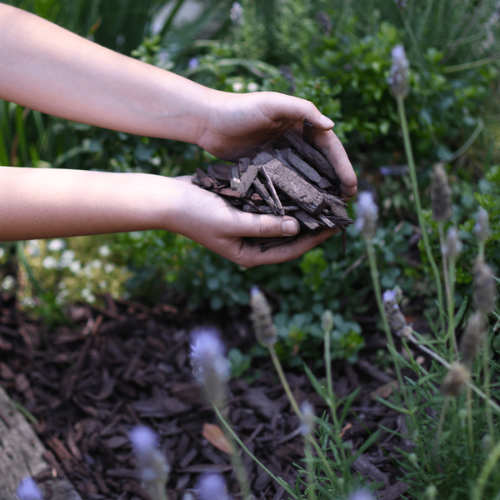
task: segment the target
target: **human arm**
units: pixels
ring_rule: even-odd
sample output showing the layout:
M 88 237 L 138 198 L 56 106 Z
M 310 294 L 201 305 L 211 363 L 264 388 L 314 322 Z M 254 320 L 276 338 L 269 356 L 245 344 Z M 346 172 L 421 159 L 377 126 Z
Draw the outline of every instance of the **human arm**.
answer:
M 262 254 L 259 246 L 253 246 L 244 241 L 243 237 L 270 237 L 291 235 L 297 233 L 298 225 L 293 218 L 250 214 L 237 210 L 216 194 L 200 189 L 185 178 L 171 178 L 145 174 L 95 172 L 64 169 L 49 169 L 0 167 L 0 186 L 4 187 L 0 201 L 0 241 L 10 241 L 41 238 L 67 237 L 79 235 L 160 229 L 176 232 L 188 237 L 228 259 L 245 267 L 282 262 L 296 258 L 337 231 L 325 231 L 316 236 L 305 236 L 290 244 L 273 248 Z M 291 229 L 284 228 L 282 223 L 291 224 Z
M 342 145 L 331 129 L 334 123 L 322 115 L 311 102 L 277 93 L 232 94 L 209 89 L 180 76 L 109 50 L 27 12 L 0 3 L 0 60 L 2 64 L 0 75 L 0 98 L 67 119 L 134 134 L 178 140 L 196 144 L 220 158 L 232 160 L 251 153 L 255 148 L 289 128 L 298 132 L 305 117 L 313 123 L 315 144 L 327 156 L 340 177 L 344 194 L 349 198 L 356 194 L 356 177 Z

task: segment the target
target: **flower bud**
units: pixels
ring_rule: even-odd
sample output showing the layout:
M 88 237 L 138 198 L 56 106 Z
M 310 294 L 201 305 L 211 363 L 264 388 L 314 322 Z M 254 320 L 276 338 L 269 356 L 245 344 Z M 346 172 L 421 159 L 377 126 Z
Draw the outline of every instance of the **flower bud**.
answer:
M 460 240 L 458 231 L 455 227 L 451 227 L 447 233 L 446 242 L 444 248 L 442 249 L 443 255 L 445 255 L 451 260 L 456 261 L 462 249 L 462 245 Z
M 250 303 L 252 310 L 250 317 L 252 321 L 257 338 L 260 343 L 267 347 L 273 346 L 277 340 L 277 330 L 273 320 L 270 307 L 264 295 L 257 287 L 252 287 L 250 295 Z
M 483 340 L 484 322 L 481 314 L 476 313 L 469 318 L 463 335 L 461 341 L 461 350 L 464 363 L 469 366 L 472 364 L 478 353 Z
M 333 314 L 331 310 L 325 310 L 321 316 L 322 328 L 325 334 L 329 334 L 332 332 L 334 324 L 334 318 Z
M 375 498 L 371 492 L 365 489 L 360 489 L 353 493 L 349 498 L 349 500 L 375 500 Z
M 140 425 L 133 428 L 129 436 L 141 475 L 142 482 L 146 490 L 153 496 L 158 496 L 158 492 L 165 491 L 168 475 L 170 470 L 165 457 L 158 448 L 158 436 L 147 426 Z
M 374 202 L 372 192 L 364 191 L 359 194 L 358 201 L 358 208 L 357 219 L 355 223 L 355 228 L 361 233 L 364 238 L 368 240 L 372 239 L 376 231 L 376 223 L 378 216 L 378 208 Z
M 430 485 L 426 488 L 425 493 L 425 498 L 428 500 L 435 500 L 437 497 L 437 493 L 438 493 L 437 489 L 435 485 Z
M 401 312 L 398 304 L 397 299 L 398 295 L 396 290 L 386 290 L 383 295 L 383 301 L 389 325 L 391 329 L 396 335 L 404 335 L 406 338 L 408 335 L 408 326 L 405 318 Z M 411 327 L 410 329 L 410 335 L 411 333 Z
M 302 424 L 300 428 L 301 432 L 304 436 L 311 434 L 314 427 L 314 409 L 312 405 L 308 401 L 304 401 L 301 406 Z
M 218 334 L 215 330 L 203 329 L 193 333 L 193 340 L 191 346 L 191 362 L 195 378 L 204 386 L 209 402 L 218 407 L 223 405 L 225 399 L 226 383 L 230 375 L 230 364 L 224 355 L 224 346 Z
M 442 163 L 438 163 L 434 167 L 432 175 L 431 192 L 431 196 L 432 216 L 435 221 L 440 222 L 446 219 L 452 215 L 451 200 L 451 189 L 450 189 L 446 172 Z
M 468 369 L 463 365 L 457 362 L 455 362 L 451 365 L 450 369 L 445 378 L 441 389 L 444 395 L 448 397 L 457 397 L 461 392 L 465 383 L 468 382 L 470 375 Z
M 484 314 L 488 314 L 493 310 L 496 296 L 496 289 L 495 280 L 491 268 L 486 264 L 482 258 L 478 258 L 475 263 L 473 269 L 474 301 L 476 310 L 477 310 Z
M 204 474 L 199 480 L 195 488 L 195 489 L 200 500 L 229 500 L 226 483 L 222 475 L 213 473 L 214 474 Z
M 474 227 L 474 234 L 478 242 L 482 243 L 486 241 L 490 236 L 489 223 L 489 216 L 487 211 L 482 208 L 481 207 L 476 216 L 476 223 Z
M 409 90 L 408 73 L 409 64 L 403 45 L 397 45 L 392 51 L 392 65 L 388 82 L 394 96 L 398 98 L 405 98 L 408 94 Z
M 43 496 L 36 483 L 31 477 L 27 477 L 21 481 L 16 491 L 16 493 L 20 500 L 43 500 Z

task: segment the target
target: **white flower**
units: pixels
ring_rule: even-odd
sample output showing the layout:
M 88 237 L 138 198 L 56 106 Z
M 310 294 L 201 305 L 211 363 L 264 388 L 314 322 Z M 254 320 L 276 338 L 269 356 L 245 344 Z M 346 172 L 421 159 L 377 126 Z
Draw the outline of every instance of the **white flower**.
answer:
M 5 255 L 5 249 L 0 247 L 0 259 L 4 257 Z
M 66 243 L 61 239 L 54 239 L 47 245 L 47 249 L 50 251 L 54 251 L 55 252 L 60 251 L 66 247 Z
M 9 291 L 13 289 L 15 285 L 15 281 L 13 277 L 8 275 L 2 281 L 1 288 L 4 290 Z
M 44 500 L 41 492 L 32 478 L 28 477 L 23 479 L 19 485 L 17 489 L 16 493 L 20 500 Z
M 88 288 L 84 288 L 81 293 L 82 298 L 87 302 L 91 303 L 95 302 L 96 298 L 92 293 L 90 289 Z
M 43 268 L 48 269 L 55 269 L 59 267 L 59 262 L 55 257 L 51 256 L 48 256 L 43 259 L 42 264 Z
M 96 259 L 92 261 L 91 260 L 90 264 L 89 264 L 92 269 L 100 269 L 102 266 L 102 262 L 100 260 Z
M 86 264 L 83 269 L 83 274 L 89 279 L 93 278 L 92 277 L 92 269 L 90 265 L 91 264 Z
M 35 307 L 37 304 L 33 297 L 25 297 L 20 300 L 21 305 L 28 307 Z
M 300 427 L 301 433 L 304 435 L 310 435 L 313 429 L 314 425 L 314 409 L 312 405 L 308 401 L 304 401 L 302 404 L 300 409 L 302 414 L 302 423 Z
M 488 239 L 490 235 L 489 226 L 489 216 L 487 211 L 482 208 L 481 207 L 476 216 L 476 223 L 474 227 L 474 234 L 479 242 L 483 242 Z
M 108 273 L 108 274 L 113 272 L 116 266 L 115 265 L 111 263 L 106 263 L 108 264 L 105 264 L 104 268 L 103 268 L 106 273 Z
M 446 243 L 443 248 L 443 254 L 447 256 L 452 259 L 456 260 L 461 252 L 462 246 L 459 236 L 458 230 L 454 227 L 451 227 L 448 231 L 446 241 Z
M 233 82 L 232 88 L 234 92 L 240 92 L 243 88 L 243 84 L 240 82 L 235 82 L 234 84 Z
M 60 266 L 63 267 L 69 267 L 72 263 L 73 262 L 75 257 L 75 253 L 73 250 L 67 249 L 62 252 L 60 260 Z
M 99 247 L 98 251 L 101 257 L 105 258 L 111 255 L 111 251 L 108 245 L 101 245 L 103 246 Z
M 101 289 L 105 289 L 108 285 L 108 284 L 105 280 L 101 280 L 98 284 Z
M 406 56 L 405 50 L 403 45 L 397 45 L 392 51 L 392 65 L 389 79 L 388 81 L 390 85 L 392 93 L 397 97 L 403 98 L 407 96 L 409 88 L 408 77 L 409 62 Z
M 248 93 L 249 92 L 254 92 L 258 91 L 259 87 L 257 83 L 254 82 L 250 82 L 247 86 Z
M 76 260 L 70 263 L 68 267 L 69 267 L 70 271 L 75 274 L 79 274 L 81 270 L 81 262 L 78 260 Z
M 224 478 L 219 474 L 203 474 L 199 480 L 195 489 L 199 496 L 200 500 L 230 500 L 227 491 L 227 487 Z

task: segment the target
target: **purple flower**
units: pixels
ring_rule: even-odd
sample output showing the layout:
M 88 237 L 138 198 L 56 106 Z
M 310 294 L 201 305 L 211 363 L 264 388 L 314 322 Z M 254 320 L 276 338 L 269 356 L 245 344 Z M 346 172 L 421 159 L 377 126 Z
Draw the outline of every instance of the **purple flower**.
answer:
M 196 488 L 200 500 L 229 500 L 229 498 L 225 481 L 221 474 L 204 474 L 198 481 Z
M 372 239 L 376 230 L 376 221 L 378 217 L 378 208 L 374 202 L 372 193 L 367 191 L 359 193 L 358 202 L 358 216 L 354 227 L 362 234 L 365 239 Z
M 32 478 L 27 477 L 22 480 L 17 489 L 16 493 L 20 500 L 44 500 L 41 492 Z
M 198 67 L 199 66 L 199 62 L 197 58 L 191 58 L 189 61 L 188 65 L 189 69 L 194 69 Z
M 392 65 L 389 80 L 388 80 L 391 90 L 395 97 L 400 98 L 405 98 L 408 94 L 409 89 L 408 74 L 409 63 L 403 45 L 397 45 L 392 51 Z
M 243 25 L 244 23 L 244 10 L 240 3 L 238 2 L 234 2 L 230 11 L 230 18 L 233 24 L 236 25 Z
M 134 451 L 138 457 L 142 459 L 152 452 L 152 450 L 158 448 L 158 437 L 155 432 L 148 427 L 143 425 L 135 426 L 129 434 L 129 438 L 131 442 Z

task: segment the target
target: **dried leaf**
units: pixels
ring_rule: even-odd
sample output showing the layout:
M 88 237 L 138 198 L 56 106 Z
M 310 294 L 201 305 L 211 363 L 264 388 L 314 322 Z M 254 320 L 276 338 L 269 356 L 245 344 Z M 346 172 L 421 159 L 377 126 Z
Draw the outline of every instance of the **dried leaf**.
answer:
M 214 446 L 225 453 L 230 454 L 234 453 L 234 449 L 222 431 L 217 425 L 205 423 L 203 426 L 202 436 L 210 442 Z
M 392 380 L 378 388 L 371 393 L 371 397 L 372 399 L 376 399 L 376 397 L 386 398 L 389 397 L 393 390 L 398 388 L 398 383 L 396 380 Z

